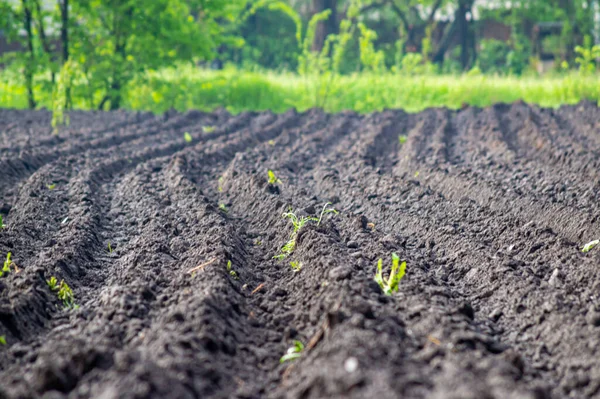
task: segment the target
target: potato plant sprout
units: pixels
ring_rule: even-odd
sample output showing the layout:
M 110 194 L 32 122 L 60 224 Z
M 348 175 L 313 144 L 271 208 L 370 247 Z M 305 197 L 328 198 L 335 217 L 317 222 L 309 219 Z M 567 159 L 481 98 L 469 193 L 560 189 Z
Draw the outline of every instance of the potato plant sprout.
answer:
M 381 288 L 385 295 L 392 295 L 392 293 L 397 292 L 399 288 L 399 284 L 405 274 L 406 268 L 406 262 L 400 263 L 400 259 L 397 254 L 393 253 L 392 256 L 392 264 L 391 271 L 389 277 L 386 282 L 383 275 L 383 263 L 382 259 L 379 259 L 377 267 L 377 271 L 374 279 L 378 284 Z

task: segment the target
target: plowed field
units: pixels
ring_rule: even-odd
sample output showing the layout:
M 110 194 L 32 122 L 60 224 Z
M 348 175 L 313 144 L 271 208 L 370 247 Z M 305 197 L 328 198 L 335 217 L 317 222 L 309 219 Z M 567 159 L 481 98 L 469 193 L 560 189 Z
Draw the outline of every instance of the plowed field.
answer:
M 164 114 L 73 112 L 70 126 L 53 136 L 48 112 L 0 110 L 0 210 L 6 227 L 0 231 L 0 258 L 12 253 L 11 271 L 0 278 L 0 334 L 7 342 L 0 346 L 0 397 L 95 398 L 312 398 L 335 397 L 374 398 L 584 398 L 600 396 L 600 252 L 581 253 L 581 245 L 600 237 L 600 110 L 589 102 L 553 110 L 518 103 L 454 111 L 436 108 L 415 115 L 393 110 L 372 114 L 306 112 L 229 114 L 225 111 Z M 373 279 L 379 257 L 388 272 L 393 252 L 408 263 L 398 292 L 386 297 Z M 285 260 L 274 259 L 293 233 L 292 223 L 281 215 L 291 209 L 299 216 L 318 217 L 327 202 L 340 213 L 324 215 L 321 223 L 309 222 L 298 231 L 295 248 Z M 75 309 L 67 309 L 46 282 L 54 276 L 73 290 Z M 280 358 L 297 339 L 306 345 L 299 359 L 280 364 Z M 280 180 L 269 184 L 268 170 Z

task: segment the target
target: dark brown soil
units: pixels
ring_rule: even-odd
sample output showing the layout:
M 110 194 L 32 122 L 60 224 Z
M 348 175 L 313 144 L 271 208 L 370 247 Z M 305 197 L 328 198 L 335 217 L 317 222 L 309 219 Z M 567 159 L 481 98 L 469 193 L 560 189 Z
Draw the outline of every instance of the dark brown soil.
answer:
M 143 113 L 72 113 L 70 127 L 52 136 L 49 113 L 0 110 L 0 211 L 7 227 L 0 231 L 0 258 L 10 251 L 19 270 L 0 279 L 0 333 L 8 343 L 0 346 L 0 398 L 42 397 L 53 398 L 311 398 L 334 397 L 375 398 L 585 398 L 600 397 L 600 249 L 583 254 L 580 246 L 600 236 L 600 109 L 588 103 L 551 110 L 520 103 L 457 111 L 435 109 L 412 115 L 393 110 L 371 115 L 308 113 L 171 113 L 159 117 Z M 341 213 L 327 215 L 321 225 L 312 222 L 300 230 L 293 255 L 283 261 L 274 260 L 293 228 L 281 215 L 291 207 L 301 215 L 318 215 L 327 201 Z M 407 262 L 407 273 L 395 295 L 386 297 L 373 279 L 379 257 L 389 266 L 393 251 Z M 66 281 L 73 291 L 78 309 L 66 310 L 45 282 L 52 276 Z M 300 359 L 280 365 L 279 359 L 297 338 L 307 346 Z M 282 182 L 274 185 L 266 181 L 271 168 Z M 303 265 L 300 272 L 292 271 L 291 260 Z M 238 279 L 226 272 L 228 260 Z M 184 131 L 192 134 L 193 142 L 184 141 Z M 213 261 L 194 273 L 187 271 Z

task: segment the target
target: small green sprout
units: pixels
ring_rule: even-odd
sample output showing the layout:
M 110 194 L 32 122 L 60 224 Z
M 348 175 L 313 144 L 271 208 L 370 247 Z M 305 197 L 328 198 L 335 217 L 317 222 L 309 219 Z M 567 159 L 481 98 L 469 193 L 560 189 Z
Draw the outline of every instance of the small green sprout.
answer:
M 289 218 L 293 226 L 293 230 L 288 241 L 282 248 L 279 254 L 273 257 L 277 260 L 282 260 L 294 251 L 298 234 L 302 227 L 309 222 L 317 222 L 317 226 L 319 226 L 325 214 L 331 213 L 338 214 L 339 212 L 332 208 L 327 208 L 331 203 L 326 203 L 324 206 L 319 218 L 313 217 L 312 216 L 298 217 L 290 208 L 289 212 L 283 214 L 283 218 Z
M 226 268 L 227 271 L 230 275 L 232 277 L 236 280 L 239 278 L 237 273 L 233 270 L 232 269 L 232 264 L 231 260 L 228 260 Z
M 203 126 L 202 128 L 204 133 L 210 133 L 214 132 L 215 128 L 214 126 Z
M 335 209 L 333 208 L 329 208 L 327 207 L 332 204 L 329 202 L 325 204 L 323 208 L 319 218 L 317 222 L 317 226 L 320 226 L 322 220 L 324 215 L 331 213 L 335 214 L 336 215 L 340 213 Z
M 57 293 L 58 299 L 62 301 L 65 308 L 72 309 L 77 309 L 79 306 L 74 303 L 74 295 L 72 290 L 64 280 L 61 280 L 60 284 L 57 284 L 57 280 L 54 276 L 47 280 L 47 284 L 52 291 Z
M 405 135 L 400 135 L 399 138 L 399 142 L 401 145 L 405 144 L 407 140 L 407 136 Z
M 113 249 L 110 242 L 108 242 L 108 249 L 109 253 L 111 253 L 112 255 Z
M 0 215 L 0 229 L 2 229 L 6 228 L 6 225 L 4 224 L 2 215 Z
M 223 188 L 224 176 L 220 176 L 222 177 L 219 177 L 218 182 L 218 191 L 221 192 L 223 191 Z
M 281 180 L 276 177 L 275 173 L 271 170 L 269 168 L 268 173 L 268 183 L 272 185 L 280 184 L 281 182 Z
M 304 345 L 301 341 L 295 340 L 293 342 L 294 345 L 288 349 L 285 355 L 280 358 L 280 363 L 285 363 L 283 362 L 295 360 L 301 357 L 301 354 L 304 349 Z
M 390 275 L 387 281 L 384 280 L 383 274 L 382 259 L 379 259 L 377 268 L 377 272 L 374 279 L 378 284 L 381 288 L 385 295 L 392 295 L 393 292 L 397 292 L 399 283 L 405 275 L 406 267 L 406 262 L 402 262 L 400 265 L 400 259 L 397 254 L 393 253 L 392 256 L 392 266 Z
M 6 261 L 5 259 L 3 267 L 0 272 L 0 277 L 4 277 L 2 276 L 6 273 L 7 274 L 11 272 L 10 266 L 12 265 L 11 254 L 12 256 L 11 252 L 7 252 Z
M 192 136 L 189 132 L 185 132 L 184 135 L 184 139 L 187 143 L 191 143 L 193 141 L 193 137 Z
M 228 213 L 228 209 L 225 204 L 219 204 L 219 209 L 223 212 L 227 214 Z
M 58 283 L 57 279 L 53 276 L 48 280 L 46 282 L 51 291 L 56 291 L 57 289 Z
M 597 240 L 592 241 L 584 245 L 583 249 L 582 247 L 582 252 L 586 253 L 590 251 L 596 246 L 600 243 L 600 240 L 597 239 Z
M 260 246 L 262 245 L 262 241 L 259 239 L 257 239 L 254 243 L 255 246 Z
M 290 265 L 293 270 L 297 272 L 301 271 L 302 265 L 300 262 L 296 261 L 290 261 Z
M 55 183 L 47 185 L 48 190 L 54 190 L 56 188 L 56 184 Z
M 0 335 L 0 345 L 7 345 L 6 337 L 4 335 Z
M 416 171 L 414 175 L 415 178 L 418 178 L 420 173 L 419 171 Z
M 269 145 L 274 146 L 275 145 L 275 141 L 273 140 L 269 140 L 268 143 Z

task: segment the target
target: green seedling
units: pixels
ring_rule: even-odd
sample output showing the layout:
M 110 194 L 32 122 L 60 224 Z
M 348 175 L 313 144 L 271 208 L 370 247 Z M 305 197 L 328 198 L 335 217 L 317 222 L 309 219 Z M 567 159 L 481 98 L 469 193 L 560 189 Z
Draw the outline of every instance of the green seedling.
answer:
M 2 229 L 6 228 L 6 225 L 4 224 L 2 215 L 0 215 L 0 229 Z
M 220 178 L 219 176 L 218 183 L 218 191 L 221 192 L 223 191 L 223 186 L 224 178 L 222 175 Z
M 56 184 L 52 183 L 54 184 L 51 184 L 47 185 L 48 190 L 54 190 L 56 188 Z
M 58 282 L 56 278 L 53 276 L 48 280 L 46 281 L 48 286 L 51 291 L 56 291 L 58 286 Z
M 231 275 L 230 276 L 236 280 L 239 278 L 237 273 L 233 270 L 232 269 L 232 264 L 231 260 L 228 260 L 226 268 L 227 272 Z
M 51 291 L 56 292 L 58 299 L 62 301 L 65 308 L 72 309 L 77 309 L 79 306 L 74 303 L 74 296 L 72 290 L 64 280 L 61 280 L 60 284 L 57 284 L 57 280 L 55 277 L 51 277 L 47 282 L 47 284 L 51 290 Z
M 600 240 L 594 240 L 584 245 L 583 249 L 582 247 L 582 252 L 586 253 L 590 251 L 596 246 L 600 243 Z
M 322 220 L 324 215 L 332 213 L 337 215 L 339 213 L 336 209 L 327 207 L 331 205 L 329 202 L 325 204 L 323 208 L 319 218 L 317 222 L 317 226 L 320 226 Z
M 215 128 L 214 126 L 203 126 L 203 128 L 202 128 L 204 133 L 210 133 L 214 132 Z
M 0 345 L 7 345 L 6 337 L 4 335 L 0 335 Z
M 400 135 L 399 138 L 399 142 L 401 145 L 405 144 L 407 140 L 407 136 L 405 135 Z
M 376 274 L 374 279 L 378 284 L 381 288 L 385 295 L 392 295 L 393 292 L 397 292 L 399 284 L 405 274 L 406 268 L 406 262 L 402 262 L 400 265 L 400 259 L 397 254 L 393 253 L 392 256 L 392 266 L 390 275 L 387 281 L 384 280 L 383 274 L 382 259 L 379 259 Z
M 11 252 L 8 252 L 8 253 L 2 269 L 0 272 L 0 277 L 3 277 L 5 273 L 7 274 L 11 272 L 10 266 L 12 265 L 11 254 L 12 256 Z
M 301 341 L 295 340 L 293 341 L 294 345 L 288 349 L 285 355 L 280 358 L 280 363 L 283 363 L 287 361 L 292 361 L 297 359 L 301 357 L 301 354 L 304 349 L 304 345 Z
M 281 180 L 276 177 L 275 173 L 271 170 L 269 168 L 268 173 L 268 183 L 272 185 L 280 184 L 281 182 Z
M 191 143 L 193 141 L 193 137 L 192 136 L 189 132 L 185 132 L 184 135 L 184 139 L 187 143 Z
M 110 242 L 108 242 L 108 249 L 109 253 L 111 253 L 112 255 L 113 249 Z
M 416 171 L 414 175 L 415 178 L 418 178 L 420 173 L 419 171 Z
M 262 245 L 262 241 L 258 239 L 257 239 L 254 244 L 256 246 L 260 246 Z
M 219 208 L 222 212 L 227 213 L 228 213 L 228 209 L 225 204 L 219 204 Z
M 293 226 L 293 230 L 289 239 L 283 247 L 278 255 L 274 256 L 274 259 L 278 260 L 282 260 L 284 259 L 293 252 L 296 246 L 296 240 L 299 232 L 308 222 L 317 222 L 317 226 L 319 226 L 324 216 L 329 213 L 337 214 L 339 212 L 332 208 L 327 208 L 331 203 L 326 203 L 324 206 L 319 218 L 313 217 L 312 216 L 298 217 L 290 208 L 290 211 L 283 214 L 283 218 L 289 218 Z
M 291 261 L 290 264 L 291 267 L 294 271 L 299 272 L 301 270 L 302 266 L 302 264 L 300 262 L 296 261 Z
M 273 140 L 269 140 L 268 143 L 269 145 L 274 146 L 275 145 L 275 141 Z

